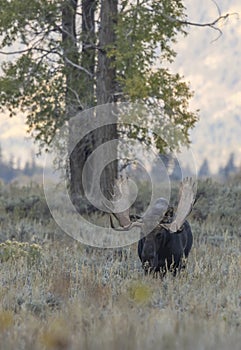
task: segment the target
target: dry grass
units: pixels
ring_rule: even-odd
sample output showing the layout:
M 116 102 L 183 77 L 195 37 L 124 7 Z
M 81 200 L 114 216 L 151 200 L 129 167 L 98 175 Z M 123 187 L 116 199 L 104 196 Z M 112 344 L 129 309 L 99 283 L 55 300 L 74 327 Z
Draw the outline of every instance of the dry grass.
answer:
M 230 229 L 231 235 L 227 229 L 223 230 L 219 221 L 207 219 L 201 223 L 193 220 L 192 225 L 195 237 L 195 243 L 190 255 L 187 270 L 175 279 L 170 274 L 163 280 L 143 276 L 135 245 L 125 249 L 126 254 L 121 258 L 111 250 L 91 249 L 69 239 L 47 241 L 31 248 L 33 243 L 23 246 L 9 242 L 8 255 L 2 255 L 3 247 L 0 247 L 1 268 L 0 283 L 0 350 L 23 349 L 67 349 L 73 350 L 82 349 L 188 349 L 230 349 L 239 350 L 241 342 L 241 249 L 240 228 L 233 225 Z M 4 219 L 1 228 L 9 227 Z M 45 229 L 42 224 L 41 235 Z M 46 230 L 50 229 L 48 222 Z

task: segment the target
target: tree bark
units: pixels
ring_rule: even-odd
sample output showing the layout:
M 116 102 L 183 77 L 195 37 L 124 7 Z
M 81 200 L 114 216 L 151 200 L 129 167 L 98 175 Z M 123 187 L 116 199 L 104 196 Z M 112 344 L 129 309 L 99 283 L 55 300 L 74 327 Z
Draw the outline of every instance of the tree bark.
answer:
M 78 72 L 78 75 L 73 74 L 71 68 L 68 72 L 67 83 L 71 87 L 77 85 L 78 89 L 77 91 L 82 102 L 84 110 L 94 106 L 95 104 L 100 105 L 112 102 L 115 90 L 115 69 L 113 66 L 113 59 L 108 57 L 106 49 L 115 42 L 115 25 L 117 17 L 117 0 L 102 0 L 100 4 L 100 27 L 99 31 L 98 54 L 96 61 L 95 38 L 95 20 L 96 0 L 82 0 L 82 32 L 81 36 L 82 44 L 81 67 L 88 71 L 90 74 L 83 72 Z M 76 207 L 80 204 L 81 198 L 86 196 L 82 175 L 84 167 L 89 156 L 100 146 L 114 139 L 117 139 L 117 127 L 114 116 L 109 108 L 107 108 L 108 115 L 108 119 L 114 123 L 100 127 L 92 131 L 77 143 L 72 151 L 71 145 L 70 164 L 70 191 L 72 200 Z M 116 159 L 105 166 L 100 178 L 100 187 L 105 197 L 109 198 L 117 175 L 117 148 L 112 145 L 101 155 L 102 159 L 93 157 L 93 167 L 86 168 L 85 179 L 87 179 L 87 189 L 89 197 L 95 194 L 96 189 L 94 184 L 97 177 L 96 171 L 103 160 L 103 165 L 106 159 Z M 63 22 L 68 32 L 74 33 L 74 26 L 73 22 L 74 18 L 70 16 L 70 11 L 63 12 L 66 18 Z M 78 125 L 72 125 L 78 123 L 78 120 L 70 121 L 70 145 L 76 138 Z M 67 109 L 70 116 L 79 112 L 80 106 L 77 109 L 72 103 Z M 69 6 L 72 6 L 71 10 L 74 11 L 76 3 L 69 0 Z M 73 39 L 71 43 L 74 51 L 75 51 L 76 44 Z M 96 117 L 102 118 L 100 114 L 98 117 L 98 107 Z M 67 104 L 71 101 L 68 95 Z M 75 77 L 76 81 L 72 81 L 72 77 Z M 71 36 L 72 40 L 75 35 Z M 79 64 L 76 59 L 75 63 Z
M 78 81 L 80 72 L 77 67 L 79 63 L 79 55 L 77 43 L 76 32 L 76 22 L 77 0 L 67 0 L 63 3 L 62 12 L 62 41 L 64 62 L 65 66 L 66 88 L 65 104 L 66 106 L 66 118 L 68 119 L 74 116 L 78 111 L 80 107 L 78 101 L 75 97 L 79 95 L 79 90 Z
M 99 35 L 99 45 L 100 49 L 98 52 L 97 82 L 97 104 L 99 105 L 112 102 L 114 101 L 114 96 L 116 81 L 116 74 L 115 69 L 113 65 L 113 58 L 108 57 L 106 50 L 106 48 L 113 46 L 115 42 L 115 27 L 117 20 L 117 8 L 118 0 L 101 0 L 101 8 L 100 19 L 101 21 Z
M 75 110 L 75 114 L 79 113 L 83 110 L 93 107 L 95 103 L 94 91 L 95 87 L 95 81 L 94 77 L 95 73 L 95 68 L 96 54 L 95 45 L 96 41 L 95 36 L 95 22 L 96 0 L 82 0 L 81 6 L 82 10 L 82 32 L 81 34 L 82 48 L 80 64 L 82 68 L 88 72 L 89 74 L 83 71 L 79 73 L 76 83 L 78 86 L 79 99 L 81 102 L 81 108 Z M 90 135 L 89 135 L 78 141 L 73 150 L 71 149 L 69 165 L 70 169 L 70 193 L 73 203 L 78 207 L 82 196 L 84 196 L 84 190 L 82 180 L 82 170 L 89 155 L 91 154 L 93 146 Z M 70 145 L 75 139 L 76 128 L 78 131 L 78 125 L 70 125 Z
M 97 97 L 97 105 L 100 105 L 114 102 L 114 96 L 116 84 L 116 72 L 113 63 L 113 58 L 108 57 L 106 48 L 113 46 L 115 42 L 115 26 L 117 22 L 118 6 L 118 0 L 101 0 L 101 9 L 100 16 L 101 22 L 99 34 L 99 47 L 101 48 L 98 52 L 97 81 L 96 91 Z M 104 196 L 109 199 L 112 191 L 114 182 L 118 175 L 117 147 L 109 147 L 106 156 L 109 159 L 116 159 L 106 166 L 102 174 L 101 181 L 101 186 Z M 114 115 L 114 110 L 109 110 L 108 120 L 113 120 L 113 124 L 108 125 L 100 129 L 96 136 L 98 140 L 100 136 L 102 142 L 107 142 L 114 139 L 118 139 L 116 119 Z
M 83 88 L 82 95 L 83 105 L 84 109 L 93 107 L 95 103 L 94 92 L 95 81 L 94 77 L 95 71 L 96 49 L 95 48 L 96 44 L 95 23 L 95 15 L 97 3 L 97 0 L 82 0 L 82 33 L 81 35 L 82 45 L 81 66 L 85 68 L 91 74 L 89 75 L 83 74 L 83 83 L 81 82 Z

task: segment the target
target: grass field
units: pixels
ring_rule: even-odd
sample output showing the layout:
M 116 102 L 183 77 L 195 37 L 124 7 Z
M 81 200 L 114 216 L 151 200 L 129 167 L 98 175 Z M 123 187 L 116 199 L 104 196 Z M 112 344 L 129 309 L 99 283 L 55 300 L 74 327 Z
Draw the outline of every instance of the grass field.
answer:
M 0 187 L 0 259 L 1 263 L 0 284 L 0 350 L 25 349 L 68 349 L 72 350 L 83 349 L 166 349 L 216 349 L 223 350 L 228 349 L 241 350 L 241 178 L 237 177 L 228 183 L 220 184 L 209 181 L 200 182 L 198 187 L 199 197 L 190 219 L 194 237 L 194 245 L 189 258 L 187 269 L 181 275 L 174 278 L 169 274 L 162 280 L 144 276 L 137 255 L 136 244 L 123 249 L 122 254 L 116 250 L 91 248 L 76 242 L 63 233 L 53 221 L 46 205 L 41 187 L 33 185 L 21 188 L 15 185 Z

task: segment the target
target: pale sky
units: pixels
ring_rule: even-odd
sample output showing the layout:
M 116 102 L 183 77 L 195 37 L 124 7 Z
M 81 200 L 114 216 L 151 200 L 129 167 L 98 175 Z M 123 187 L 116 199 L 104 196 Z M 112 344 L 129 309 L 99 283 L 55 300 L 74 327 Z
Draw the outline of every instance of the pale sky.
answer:
M 178 55 L 173 67 L 173 69 L 184 75 L 185 79 L 190 82 L 191 86 L 195 93 L 191 106 L 200 109 L 200 120 L 191 134 L 192 142 L 193 140 L 192 149 L 196 156 L 198 167 L 202 162 L 204 157 L 208 158 L 213 171 L 217 171 L 220 165 L 224 166 L 231 152 L 235 152 L 236 165 L 241 165 L 241 120 L 237 121 L 238 115 L 241 119 L 241 77 L 240 71 L 241 43 L 241 0 L 216 0 L 223 15 L 227 13 L 235 13 L 225 21 L 221 22 L 219 27 L 224 34 L 217 40 L 218 32 L 209 28 L 191 27 L 188 36 L 178 42 L 177 47 Z M 200 22 L 206 22 L 211 21 L 218 16 L 217 9 L 213 2 L 209 0 L 195 1 L 189 0 L 185 2 L 187 8 L 190 20 Z

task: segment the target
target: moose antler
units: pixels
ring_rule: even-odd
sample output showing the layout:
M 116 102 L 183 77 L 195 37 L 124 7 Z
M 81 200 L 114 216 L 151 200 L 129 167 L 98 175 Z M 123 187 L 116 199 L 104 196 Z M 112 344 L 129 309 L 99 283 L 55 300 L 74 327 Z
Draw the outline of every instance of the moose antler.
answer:
M 142 227 L 142 223 L 137 221 L 133 223 L 130 219 L 130 211 L 129 196 L 129 192 L 127 183 L 126 179 L 117 179 L 115 183 L 113 188 L 113 192 L 111 195 L 113 200 L 112 204 L 113 204 L 118 201 L 121 197 L 121 196 L 125 199 L 127 208 L 123 211 L 117 212 L 112 210 L 108 207 L 109 210 L 111 211 L 110 218 L 111 227 L 117 231 L 125 231 L 130 230 L 135 227 Z M 116 228 L 115 229 L 113 222 L 111 214 L 113 214 L 116 218 L 121 226 L 122 227 Z
M 145 232 L 149 232 L 150 228 L 154 228 L 155 226 L 159 224 L 166 229 L 171 232 L 177 232 L 182 226 L 187 217 L 192 209 L 195 197 L 195 183 L 192 178 L 187 178 L 183 180 L 180 189 L 180 197 L 176 213 L 174 219 L 171 223 L 165 223 L 164 220 L 166 214 L 170 209 L 169 205 L 167 200 L 163 198 L 159 198 L 155 201 L 154 205 L 150 207 L 142 218 L 142 221 L 138 221 L 132 222 L 130 219 L 130 206 L 128 200 L 129 195 L 128 188 L 126 181 L 121 179 L 116 181 L 114 186 L 112 195 L 113 203 L 119 200 L 122 195 L 126 201 L 126 207 L 128 208 L 123 211 L 117 212 L 116 207 L 114 211 L 108 207 L 111 213 L 110 217 L 111 227 L 117 231 L 125 231 L 130 230 L 135 227 L 139 227 Z M 112 219 L 111 214 L 115 216 L 119 223 L 121 227 L 115 229 Z
M 149 231 L 153 229 L 164 219 L 166 212 L 167 212 L 169 207 L 168 202 L 165 198 L 160 197 L 150 207 L 145 213 L 143 217 L 143 231 L 146 232 L 151 232 Z
M 176 213 L 173 221 L 169 224 L 162 224 L 162 226 L 171 232 L 177 232 L 182 226 L 187 217 L 190 213 L 192 209 L 195 198 L 195 188 L 196 184 L 192 178 L 185 178 L 182 183 L 180 189 L 180 197 Z
M 113 200 L 112 204 L 115 209 L 114 211 L 108 208 L 118 221 L 121 227 L 117 228 L 114 226 L 111 214 L 110 215 L 110 219 L 111 227 L 117 231 L 123 231 L 130 230 L 135 227 L 138 227 L 142 229 L 142 231 L 147 233 L 149 232 L 162 221 L 165 215 L 168 210 L 168 201 L 163 198 L 158 198 L 149 208 L 141 219 L 141 221 L 137 221 L 133 222 L 130 219 L 129 187 L 126 179 L 119 179 L 118 181 L 117 179 L 113 188 L 113 192 L 111 195 Z M 125 206 L 127 209 L 118 212 L 118 208 L 114 205 L 122 196 L 125 200 Z

